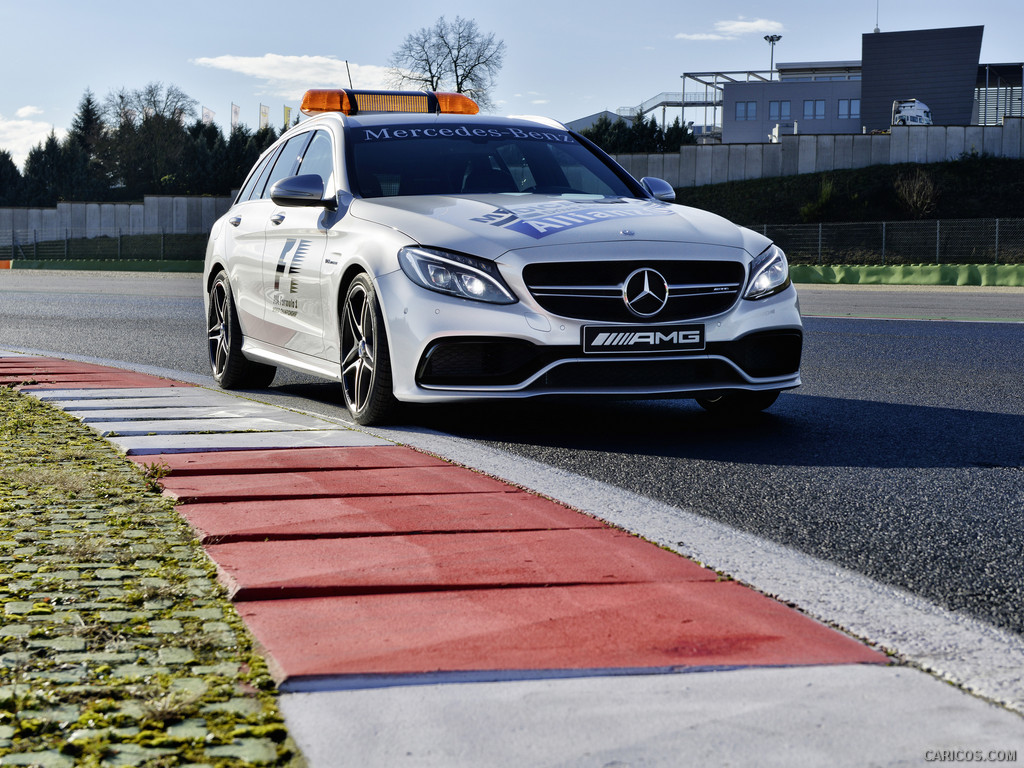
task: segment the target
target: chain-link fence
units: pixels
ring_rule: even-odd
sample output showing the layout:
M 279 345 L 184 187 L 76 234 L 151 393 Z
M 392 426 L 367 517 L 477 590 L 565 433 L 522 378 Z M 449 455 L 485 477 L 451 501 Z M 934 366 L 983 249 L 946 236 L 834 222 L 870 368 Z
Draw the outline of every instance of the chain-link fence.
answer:
M 1024 264 L 1024 219 L 965 219 L 946 220 L 857 223 L 830 223 L 799 225 L 764 225 L 751 227 L 770 238 L 784 250 L 791 264 L 839 265 L 974 264 Z
M 61 238 L 54 238 L 52 234 L 43 235 L 37 230 L 0 230 L 0 260 L 25 261 L 110 261 L 114 260 L 173 261 L 203 261 L 208 235 L 204 234 L 161 234 L 139 235 L 116 234 L 107 236 L 87 237 L 67 229 Z
M 1024 219 L 965 219 L 950 220 L 856 223 L 830 223 L 799 225 L 762 225 L 751 227 L 777 242 L 793 264 L 846 265 L 955 264 L 1024 264 Z M 89 238 L 68 231 L 60 239 L 41 239 L 37 231 L 9 231 L 0 231 L 0 260 L 29 261 L 90 260 L 203 261 L 208 235 L 202 234 L 115 235 Z

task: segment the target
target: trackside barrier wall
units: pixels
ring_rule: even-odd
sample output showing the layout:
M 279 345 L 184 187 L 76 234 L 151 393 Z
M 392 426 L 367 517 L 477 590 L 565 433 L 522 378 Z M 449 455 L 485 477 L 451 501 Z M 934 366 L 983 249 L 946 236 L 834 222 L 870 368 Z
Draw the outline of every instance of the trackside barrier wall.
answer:
M 208 234 L 214 222 L 228 210 L 232 201 L 231 197 L 147 196 L 142 203 L 60 203 L 54 208 L 0 208 L 0 246 L 12 244 L 11 233 L 18 232 L 22 242 L 31 236 L 40 241 L 67 239 L 145 235 L 175 235 Z
M 1002 126 L 894 126 L 889 134 L 783 135 L 778 143 L 695 145 L 682 146 L 678 153 L 614 155 L 615 159 L 635 177 L 653 176 L 664 179 L 677 189 L 729 182 L 886 165 L 942 162 L 976 154 L 1015 159 L 1024 158 L 1024 118 L 1005 117 Z

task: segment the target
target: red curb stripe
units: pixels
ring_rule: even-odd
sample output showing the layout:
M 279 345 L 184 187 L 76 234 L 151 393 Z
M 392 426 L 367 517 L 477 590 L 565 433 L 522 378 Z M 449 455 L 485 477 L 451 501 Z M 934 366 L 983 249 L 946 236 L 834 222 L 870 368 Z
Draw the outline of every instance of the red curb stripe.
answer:
M 177 387 L 191 387 L 192 385 L 150 375 L 115 369 L 110 367 L 72 361 L 33 357 L 0 358 L 0 385 L 15 385 L 28 390 L 61 388 L 86 389 Z
M 431 466 L 453 466 L 447 462 L 402 446 L 385 446 L 338 448 L 325 448 L 311 447 L 288 449 L 272 449 L 175 454 L 157 454 L 144 457 L 128 457 L 139 463 L 163 465 L 168 471 L 168 476 L 177 477 L 203 475 L 252 474 L 280 472 L 358 469 L 377 469 Z
M 602 522 L 526 492 L 357 497 L 279 501 L 274 500 L 191 504 L 179 506 L 178 511 L 190 522 L 203 544 L 232 541 L 286 539 L 473 531 L 547 530 L 561 528 L 606 527 Z
M 348 594 L 352 589 L 386 591 L 479 587 L 544 586 L 555 584 L 595 584 L 718 580 L 714 572 L 610 527 L 545 531 L 482 532 L 429 535 L 214 544 L 207 548 L 236 601 L 263 599 L 273 596 L 305 597 L 311 594 Z
M 766 666 L 886 662 L 883 656 L 848 638 L 736 583 L 693 582 L 662 584 L 625 584 L 318 598 L 239 603 L 237 609 L 269 656 L 275 679 L 293 684 L 304 678 L 355 675 L 421 675 L 446 671 L 654 669 L 718 666 Z
M 263 499 L 280 500 L 347 497 L 352 496 L 515 492 L 516 488 L 458 466 L 413 466 L 396 469 L 356 469 L 282 473 L 278 472 L 238 475 L 203 475 L 171 476 L 162 481 L 166 495 L 182 503 L 253 500 Z

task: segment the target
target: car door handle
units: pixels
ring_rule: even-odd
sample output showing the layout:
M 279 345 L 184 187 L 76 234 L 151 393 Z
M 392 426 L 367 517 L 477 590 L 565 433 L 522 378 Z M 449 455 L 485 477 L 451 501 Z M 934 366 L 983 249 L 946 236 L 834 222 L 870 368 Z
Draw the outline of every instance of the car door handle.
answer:
M 271 222 L 276 225 L 280 225 L 285 219 L 285 214 L 281 213 L 278 213 L 270 217 Z
M 228 223 L 235 227 L 239 226 L 241 222 L 241 216 L 234 216 L 228 220 Z

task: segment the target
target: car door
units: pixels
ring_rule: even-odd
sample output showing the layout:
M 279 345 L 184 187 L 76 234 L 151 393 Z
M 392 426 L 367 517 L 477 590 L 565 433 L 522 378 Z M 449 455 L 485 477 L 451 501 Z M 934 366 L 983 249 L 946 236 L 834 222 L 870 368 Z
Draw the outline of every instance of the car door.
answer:
M 229 214 L 230 235 L 226 240 L 226 257 L 238 319 L 245 337 L 261 339 L 266 336 L 264 315 L 263 280 L 262 268 L 267 220 L 267 205 L 261 198 L 268 177 L 280 153 L 280 148 L 263 158 L 250 174 Z
M 263 278 L 265 302 L 265 319 L 270 335 L 268 341 L 296 353 L 320 357 L 324 350 L 324 308 L 321 291 L 321 272 L 327 243 L 326 212 L 324 207 L 279 206 L 271 202 L 263 261 Z M 266 193 L 268 200 L 273 183 L 289 175 L 313 173 L 322 177 L 327 195 L 333 195 L 334 173 L 334 151 L 331 136 L 325 129 L 303 134 L 308 141 L 303 143 L 303 151 L 296 166 L 287 174 L 274 176 L 268 183 Z

